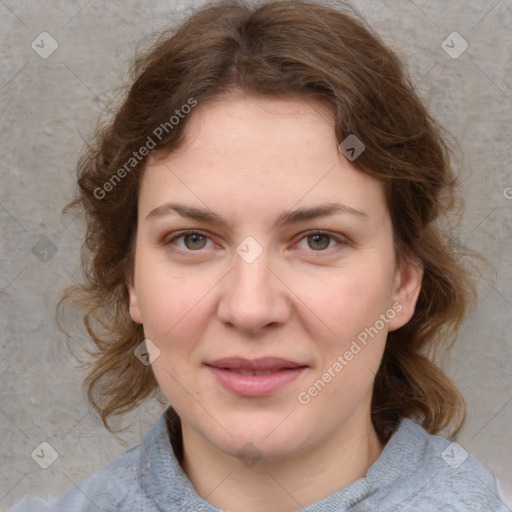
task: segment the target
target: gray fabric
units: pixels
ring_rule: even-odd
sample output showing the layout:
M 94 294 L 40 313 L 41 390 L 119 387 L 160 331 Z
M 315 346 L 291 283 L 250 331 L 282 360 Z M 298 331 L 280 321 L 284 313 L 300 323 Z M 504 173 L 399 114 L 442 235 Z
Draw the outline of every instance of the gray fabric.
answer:
M 477 460 L 458 445 L 427 432 L 419 425 L 409 419 L 403 418 L 378 459 L 368 470 L 367 475 L 318 502 L 303 509 L 303 512 L 448 512 L 511 512 L 498 495 L 495 477 Z M 26 498 L 11 508 L 9 512 L 112 512 L 116 511 L 137 512 L 215 512 L 219 510 L 200 497 L 182 470 L 174 454 L 167 429 L 166 410 L 145 436 L 141 444 L 79 483 L 58 500 L 50 495 L 46 501 L 39 498 Z

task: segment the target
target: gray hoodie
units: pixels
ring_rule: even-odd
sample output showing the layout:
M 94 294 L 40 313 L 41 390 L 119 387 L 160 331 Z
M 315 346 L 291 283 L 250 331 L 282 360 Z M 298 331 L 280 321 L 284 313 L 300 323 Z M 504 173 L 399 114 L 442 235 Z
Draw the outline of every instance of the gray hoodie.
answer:
M 398 427 L 389 440 L 380 456 L 370 468 L 365 476 L 302 510 L 302 512 L 512 512 L 500 497 L 495 477 L 477 460 L 459 445 L 429 433 L 416 423 L 403 417 Z M 170 440 L 166 417 L 169 408 L 159 418 L 152 429 L 146 433 L 142 443 L 71 488 L 62 498 L 58 499 L 50 495 L 47 501 L 37 498 L 26 498 L 15 505 L 9 512 L 217 512 L 221 511 L 199 496 L 179 465 Z

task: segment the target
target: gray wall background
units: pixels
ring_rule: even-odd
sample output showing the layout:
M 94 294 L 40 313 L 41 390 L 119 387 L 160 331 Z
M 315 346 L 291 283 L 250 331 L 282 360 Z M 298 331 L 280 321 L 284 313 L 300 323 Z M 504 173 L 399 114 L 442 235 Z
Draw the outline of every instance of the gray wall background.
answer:
M 54 309 L 60 290 L 79 277 L 79 250 L 84 230 L 80 220 L 59 212 L 70 197 L 76 161 L 99 116 L 127 76 L 126 70 L 139 39 L 180 20 L 188 8 L 202 4 L 198 1 L 56 1 L 0 0 L 1 75 L 0 80 L 1 129 L 0 248 L 0 509 L 5 510 L 25 495 L 59 495 L 141 441 L 143 433 L 151 427 L 165 405 L 150 403 L 125 419 L 130 428 L 117 439 L 108 433 L 90 410 L 81 389 L 83 374 L 66 350 L 63 336 L 54 323 Z M 480 293 L 477 308 L 467 321 L 450 358 L 443 363 L 468 400 L 469 420 L 456 440 L 500 478 L 512 496 L 512 374 L 512 263 L 512 176 L 510 172 L 512 107 L 512 5 L 510 1 L 356 0 L 351 3 L 368 19 L 383 37 L 409 64 L 417 89 L 433 113 L 458 140 L 463 156 L 464 192 L 467 204 L 464 221 L 454 233 L 454 243 L 480 251 L 497 270 L 484 275 L 478 285 Z M 42 469 L 31 456 L 43 441 L 49 443 L 59 456 L 48 469 Z M 447 41 L 451 56 L 442 48 L 442 42 L 455 31 L 470 45 L 462 54 L 463 41 L 452 35 Z M 55 43 L 41 32 L 48 32 L 59 46 L 50 56 L 46 55 Z

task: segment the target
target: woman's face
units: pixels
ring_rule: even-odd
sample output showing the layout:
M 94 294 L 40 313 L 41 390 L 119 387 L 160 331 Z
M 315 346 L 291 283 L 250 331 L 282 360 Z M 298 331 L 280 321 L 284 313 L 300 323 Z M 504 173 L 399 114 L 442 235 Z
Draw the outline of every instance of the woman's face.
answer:
M 392 227 L 382 184 L 356 169 L 339 150 L 334 133 L 334 115 L 323 105 L 296 99 L 274 99 L 245 96 L 218 99 L 195 108 L 188 121 L 186 146 L 160 163 L 150 159 L 141 183 L 134 277 L 130 290 L 130 312 L 134 321 L 143 324 L 153 358 L 152 368 L 162 391 L 181 417 L 183 427 L 225 453 L 235 455 L 251 448 L 262 457 L 277 458 L 307 451 L 343 431 L 344 426 L 368 423 L 373 383 L 384 350 L 387 332 L 399 328 L 412 317 L 421 281 L 421 270 L 412 264 L 396 267 Z M 179 234 L 186 229 L 197 234 Z

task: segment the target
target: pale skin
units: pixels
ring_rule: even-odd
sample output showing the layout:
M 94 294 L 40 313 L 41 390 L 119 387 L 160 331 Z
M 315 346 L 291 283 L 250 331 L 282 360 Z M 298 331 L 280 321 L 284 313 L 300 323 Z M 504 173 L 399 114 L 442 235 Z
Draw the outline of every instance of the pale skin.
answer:
M 399 266 L 394 252 L 392 226 L 382 184 L 355 168 L 339 151 L 334 130 L 334 114 L 321 103 L 299 99 L 274 99 L 241 95 L 199 104 L 190 115 L 186 146 L 161 161 L 149 160 L 140 188 L 134 276 L 129 282 L 131 318 L 144 326 L 144 334 L 161 350 L 152 367 L 160 387 L 181 418 L 184 447 L 183 469 L 200 496 L 216 507 L 235 512 L 282 512 L 299 510 L 362 478 L 384 450 L 370 419 L 371 389 L 384 351 L 387 333 L 404 325 L 412 317 L 421 285 L 422 269 L 412 258 Z M 270 355 L 305 362 L 308 368 L 294 381 L 266 397 L 242 397 L 224 389 L 203 363 L 208 360 L 231 356 L 254 358 Z M 402 308 L 384 327 L 306 406 L 298 402 L 298 393 L 307 390 L 349 348 L 352 341 L 398 301 Z M 284 211 L 327 204 L 337 202 L 363 213 L 342 212 L 278 227 L 274 221 Z M 171 212 L 146 218 L 150 212 L 169 202 L 205 209 L 223 218 L 223 225 L 190 219 Z M 235 250 L 246 237 L 253 237 L 264 252 L 249 264 Z M 250 467 L 236 455 L 250 442 L 258 461 Z M 175 238 L 180 230 L 198 230 L 200 236 Z M 328 232 L 318 238 L 312 238 L 311 229 Z

